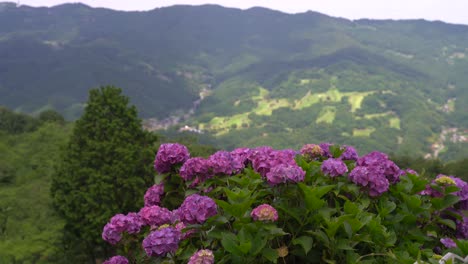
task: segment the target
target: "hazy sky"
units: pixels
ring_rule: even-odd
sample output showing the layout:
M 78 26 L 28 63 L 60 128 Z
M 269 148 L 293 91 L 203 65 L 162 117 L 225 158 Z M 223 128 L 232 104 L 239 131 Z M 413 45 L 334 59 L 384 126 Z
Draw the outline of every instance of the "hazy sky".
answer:
M 94 7 L 105 7 L 120 10 L 149 10 L 154 8 L 179 4 L 197 5 L 210 3 L 217 4 L 228 7 L 236 7 L 244 9 L 255 6 L 260 6 L 291 13 L 304 12 L 308 10 L 316 11 L 333 16 L 343 17 L 351 19 L 364 18 L 387 19 L 410 19 L 423 18 L 429 20 L 440 20 L 451 23 L 468 24 L 468 0 L 214 0 L 210 1 L 204 0 L 78 0 L 74 1 L 54 0 L 19 0 L 20 4 L 35 6 L 51 6 L 67 2 L 81 2 Z

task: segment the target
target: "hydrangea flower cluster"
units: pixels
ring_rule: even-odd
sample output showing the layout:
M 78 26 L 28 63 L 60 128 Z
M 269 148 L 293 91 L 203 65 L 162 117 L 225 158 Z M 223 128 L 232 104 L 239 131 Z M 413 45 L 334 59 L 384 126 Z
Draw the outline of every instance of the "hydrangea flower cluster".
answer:
M 444 185 L 456 185 L 459 190 L 453 193 L 453 194 L 461 198 L 457 204 L 457 208 L 464 210 L 468 210 L 468 183 L 457 177 L 451 176 L 447 176 L 440 173 L 432 182 L 432 184 L 437 184 L 444 188 Z M 443 196 L 443 194 L 429 185 L 420 193 L 423 195 L 428 195 L 434 197 L 439 197 Z
M 291 182 L 295 183 L 304 181 L 305 173 L 305 171 L 300 167 L 296 165 L 283 164 L 279 164 L 271 169 L 268 173 L 266 173 L 267 182 L 272 186 L 283 183 Z
M 158 226 L 170 223 L 172 222 L 172 212 L 167 209 L 166 208 L 155 205 L 151 206 L 144 207 L 140 210 L 139 214 L 141 218 L 146 225 L 153 226 Z
M 218 151 L 209 157 L 210 164 L 212 169 L 212 172 L 216 175 L 231 175 L 233 172 L 234 168 L 233 163 L 233 159 L 230 153 L 226 151 Z
M 402 174 L 402 170 L 399 169 L 397 165 L 388 159 L 388 156 L 380 152 L 372 152 L 360 158 L 356 161 L 357 166 L 349 173 L 349 178 L 355 183 L 364 187 L 368 188 L 370 196 L 375 197 L 379 196 L 388 190 L 390 184 L 394 184 L 398 182 L 399 178 Z
M 343 153 L 341 154 L 340 159 L 345 160 L 352 160 L 357 161 L 357 160 L 359 157 L 357 152 L 355 148 L 351 146 L 345 146 L 347 145 L 343 146 L 345 149 Z
M 303 156 L 306 161 L 311 161 L 323 156 L 325 152 L 323 150 L 319 145 L 313 144 L 307 144 L 303 146 L 300 151 L 302 156 Z
M 450 238 L 444 238 L 440 239 L 440 242 L 447 248 L 453 248 L 457 247 L 456 243 Z
M 167 143 L 161 145 L 158 151 L 155 159 L 154 166 L 155 170 L 159 173 L 166 173 L 171 171 L 172 166 L 184 163 L 190 156 L 188 149 L 183 145 L 175 143 Z
M 234 173 L 239 173 L 249 164 L 249 160 L 248 158 L 250 154 L 251 150 L 248 148 L 238 148 L 230 152 L 231 156 L 233 160 L 233 165 Z
M 296 152 L 292 150 L 274 150 L 269 147 L 259 147 L 252 150 L 249 159 L 251 161 L 253 169 L 263 177 L 265 178 L 270 170 L 275 167 L 281 164 L 292 165 L 297 165 L 294 159 L 296 154 Z
M 181 237 L 181 233 L 178 229 L 168 226 L 170 227 L 163 227 L 150 233 L 143 241 L 143 247 L 145 251 L 148 256 L 162 256 L 168 253 L 177 251 Z
M 111 244 L 117 244 L 121 240 L 123 231 L 131 234 L 135 234 L 139 232 L 144 223 L 138 214 L 134 213 L 130 213 L 126 215 L 118 214 L 111 218 L 110 222 L 105 225 L 103 231 L 102 236 L 103 240 L 104 240 Z
M 217 206 L 213 199 L 206 196 L 202 196 L 197 194 L 193 194 L 187 197 L 186 197 L 184 201 L 181 206 L 177 209 L 176 213 L 179 219 L 183 222 L 187 224 L 200 224 L 205 222 L 208 218 L 213 216 L 217 214 Z
M 267 204 L 262 204 L 252 210 L 251 215 L 252 219 L 256 221 L 277 221 L 278 219 L 278 213 L 276 209 L 271 206 Z
M 203 182 L 207 179 L 212 177 L 211 166 L 211 162 L 208 160 L 203 158 L 197 157 L 195 158 L 191 158 L 189 159 L 184 163 L 180 169 L 180 175 L 185 181 L 189 181 L 194 179 L 198 179 L 199 182 Z
M 214 262 L 214 256 L 212 251 L 207 249 L 203 249 L 194 253 L 190 258 L 188 262 L 188 264 L 213 264 Z
M 330 143 L 320 143 L 319 145 L 323 152 L 323 157 L 330 158 L 332 158 L 333 157 L 330 151 L 330 146 L 334 145 Z
M 119 256 L 114 256 L 107 260 L 102 263 L 104 264 L 129 264 L 129 263 L 128 259 L 122 256 L 118 255 Z
M 145 206 L 160 205 L 161 200 L 164 194 L 164 184 L 162 183 L 158 184 L 156 184 L 149 188 L 146 192 L 144 196 L 144 202 Z
M 340 159 L 339 159 L 330 158 L 322 162 L 321 168 L 322 172 L 326 175 L 328 175 L 331 177 L 335 177 L 340 176 L 344 174 L 348 171 L 348 169 L 345 163 Z

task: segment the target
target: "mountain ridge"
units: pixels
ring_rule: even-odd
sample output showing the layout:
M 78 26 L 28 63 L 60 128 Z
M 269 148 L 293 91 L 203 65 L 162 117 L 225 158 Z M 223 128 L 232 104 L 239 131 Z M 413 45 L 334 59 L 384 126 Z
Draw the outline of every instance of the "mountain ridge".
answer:
M 464 132 L 468 126 L 468 109 L 464 102 L 468 101 L 468 26 L 421 20 L 351 20 L 333 17 L 313 11 L 291 14 L 264 8 L 238 9 L 212 5 L 163 7 L 148 11 L 130 12 L 91 7 L 81 4 L 68 4 L 49 8 L 19 7 L 3 4 L 0 8 L 0 103 L 18 111 L 34 113 L 50 108 L 57 109 L 69 119 L 77 118 L 83 109 L 88 89 L 102 85 L 112 84 L 121 87 L 140 111 L 142 117 L 163 120 L 170 116 L 177 117 L 178 124 L 205 129 L 206 134 L 224 135 L 207 140 L 224 147 L 232 147 L 236 144 L 259 144 L 273 139 L 281 147 L 305 141 L 320 141 L 353 142 L 366 151 L 372 148 L 386 151 L 428 153 L 439 139 L 444 127 L 455 127 Z M 197 101 L 204 90 L 209 90 L 204 99 Z M 451 146 L 439 153 L 450 153 Z M 461 155 L 468 155 L 464 150 L 456 150 Z M 318 125 L 324 133 L 313 130 Z

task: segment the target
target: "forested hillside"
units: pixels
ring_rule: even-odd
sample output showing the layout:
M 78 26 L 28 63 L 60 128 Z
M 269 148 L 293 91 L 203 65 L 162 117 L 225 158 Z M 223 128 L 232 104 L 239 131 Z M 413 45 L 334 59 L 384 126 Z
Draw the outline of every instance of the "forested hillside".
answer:
M 242 10 L 210 5 L 202 6 L 175 6 L 143 12 L 121 12 L 75 4 L 62 5 L 50 8 L 35 8 L 7 3 L 0 3 L 0 104 L 19 111 L 34 113 L 53 107 L 69 119 L 75 119 L 82 113 L 88 89 L 109 83 L 123 88 L 144 118 L 156 118 L 153 127 L 161 127 L 165 124 L 181 126 L 188 125 L 214 137 L 205 141 L 227 148 L 268 144 L 277 147 L 297 147 L 305 143 L 329 141 L 356 146 L 361 154 L 376 149 L 391 153 L 425 155 L 451 160 L 467 156 L 468 120 L 468 26 L 418 20 L 361 20 L 351 21 L 313 12 L 292 15 L 261 8 Z M 171 122 L 164 121 L 168 117 L 173 117 Z

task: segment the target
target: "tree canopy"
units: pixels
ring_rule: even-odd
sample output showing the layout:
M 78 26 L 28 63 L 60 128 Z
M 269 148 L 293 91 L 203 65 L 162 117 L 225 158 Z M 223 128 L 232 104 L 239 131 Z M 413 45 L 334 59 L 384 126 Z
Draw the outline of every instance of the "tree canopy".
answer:
M 151 184 L 153 179 L 151 166 L 152 150 L 152 145 L 155 141 L 156 137 L 143 130 L 135 106 L 128 106 L 129 100 L 119 88 L 109 86 L 91 90 L 85 111 L 82 117 L 77 121 L 68 145 L 53 177 L 51 190 L 55 207 L 63 216 L 66 222 L 64 239 L 69 242 L 70 249 L 85 251 L 89 261 L 93 261 L 97 258 L 106 254 L 106 248 L 102 247 L 101 230 L 111 216 L 118 212 L 127 212 L 136 210 L 143 202 L 141 198 L 145 191 Z

